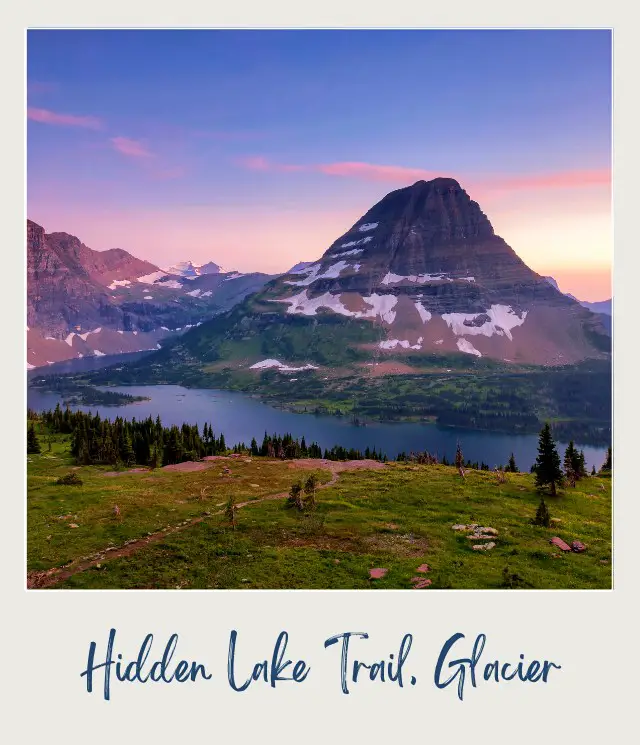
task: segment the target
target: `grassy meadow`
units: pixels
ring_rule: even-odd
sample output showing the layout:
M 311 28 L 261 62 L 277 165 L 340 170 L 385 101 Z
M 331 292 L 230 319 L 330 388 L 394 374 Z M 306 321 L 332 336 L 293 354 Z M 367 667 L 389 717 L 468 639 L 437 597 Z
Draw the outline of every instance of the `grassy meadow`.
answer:
M 464 480 L 452 466 L 391 463 L 386 465 L 356 461 L 357 467 L 329 461 L 285 461 L 250 456 L 219 458 L 194 466 L 202 470 L 178 470 L 173 467 L 116 471 L 105 466 L 76 466 L 69 452 L 69 436 L 41 436 L 42 453 L 27 456 L 27 566 L 29 587 L 74 588 L 219 588 L 410 589 L 418 567 L 427 563 L 431 589 L 572 588 L 611 588 L 612 565 L 612 501 L 610 477 L 588 477 L 546 500 L 553 522 L 549 529 L 531 524 L 540 500 L 531 474 L 508 474 L 502 484 L 493 472 L 469 470 Z M 306 479 L 313 472 L 319 479 L 315 510 L 301 511 L 285 507 L 286 494 L 294 482 Z M 474 551 L 465 531 L 453 531 L 452 525 L 474 523 L 498 530 L 492 551 Z M 587 545 L 584 553 L 563 552 L 549 543 L 553 536 Z M 231 526 L 224 510 L 231 495 L 238 506 L 236 528 Z M 60 485 L 55 482 L 69 472 L 78 475 L 82 485 Z M 371 568 L 388 569 L 383 579 L 369 580 Z

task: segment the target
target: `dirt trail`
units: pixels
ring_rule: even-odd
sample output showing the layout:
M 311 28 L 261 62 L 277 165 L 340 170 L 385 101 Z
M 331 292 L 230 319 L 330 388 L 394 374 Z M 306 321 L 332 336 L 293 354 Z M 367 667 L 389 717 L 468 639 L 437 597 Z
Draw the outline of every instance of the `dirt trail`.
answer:
M 169 528 L 165 528 L 140 539 L 133 539 L 118 547 L 109 547 L 93 554 L 73 561 L 62 567 L 55 567 L 47 570 L 27 572 L 27 589 L 42 589 L 54 586 L 74 575 L 113 559 L 129 556 L 153 543 L 157 542 L 210 518 L 222 515 L 225 510 L 218 510 L 214 512 L 208 512 L 198 517 L 189 519 Z M 385 464 L 372 460 L 336 461 L 321 459 L 299 459 L 288 463 L 288 469 L 313 470 L 328 470 L 331 474 L 331 478 L 328 482 L 318 485 L 318 489 L 323 489 L 334 485 L 338 481 L 340 472 L 358 470 L 376 470 L 386 468 Z M 286 499 L 288 492 L 281 492 L 236 504 L 238 509 L 263 502 Z

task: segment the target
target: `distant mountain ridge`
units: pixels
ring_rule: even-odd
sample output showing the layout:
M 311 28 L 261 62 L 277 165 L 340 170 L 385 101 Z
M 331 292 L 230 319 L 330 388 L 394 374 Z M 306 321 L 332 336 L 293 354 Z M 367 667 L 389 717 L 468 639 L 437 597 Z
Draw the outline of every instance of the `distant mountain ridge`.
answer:
M 261 287 L 273 277 L 260 273 L 225 273 L 213 262 L 197 267 L 189 262 L 184 262 L 184 274 L 170 274 L 149 262 L 138 259 L 122 249 L 92 250 L 73 235 L 61 232 L 46 234 L 42 226 L 27 220 L 27 366 L 31 368 L 76 357 L 132 352 L 159 348 L 161 340 L 171 334 L 181 333 L 227 309 Z M 192 277 L 186 264 L 194 270 Z
M 570 293 L 564 293 L 569 297 L 579 303 L 584 307 L 595 313 L 610 315 L 612 315 L 612 299 L 592 302 L 580 300 Z M 561 291 L 556 280 L 552 277 L 546 276 L 543 278 L 546 280 L 559 291 Z

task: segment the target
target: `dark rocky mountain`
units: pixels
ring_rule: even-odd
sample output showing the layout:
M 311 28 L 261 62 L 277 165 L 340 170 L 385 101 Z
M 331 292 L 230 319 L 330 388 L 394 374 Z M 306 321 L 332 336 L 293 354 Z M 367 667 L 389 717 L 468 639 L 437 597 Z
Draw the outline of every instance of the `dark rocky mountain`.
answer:
M 169 335 L 183 332 L 225 310 L 262 287 L 272 277 L 257 273 L 245 275 L 215 272 L 213 261 L 206 265 L 211 273 L 196 274 L 193 279 L 164 272 L 151 263 L 138 259 L 122 249 L 95 251 L 83 244 L 77 237 L 64 233 L 45 234 L 43 227 L 27 220 L 27 343 L 28 351 L 27 364 L 29 368 L 86 355 L 103 355 L 154 349 L 159 348 L 161 340 Z
M 183 367 L 194 380 L 198 366 L 205 362 L 210 373 L 218 370 L 230 380 L 272 369 L 288 375 L 301 372 L 327 380 L 352 374 L 419 373 L 424 363 L 440 356 L 446 368 L 453 355 L 461 358 L 497 360 L 500 364 L 565 365 L 588 359 L 608 359 L 611 341 L 599 317 L 562 293 L 528 267 L 494 230 L 488 218 L 454 179 L 440 178 L 394 191 L 383 198 L 328 248 L 319 261 L 298 265 L 228 312 L 192 331 L 137 367 L 140 375 L 155 365 L 159 375 L 171 356 L 171 365 Z

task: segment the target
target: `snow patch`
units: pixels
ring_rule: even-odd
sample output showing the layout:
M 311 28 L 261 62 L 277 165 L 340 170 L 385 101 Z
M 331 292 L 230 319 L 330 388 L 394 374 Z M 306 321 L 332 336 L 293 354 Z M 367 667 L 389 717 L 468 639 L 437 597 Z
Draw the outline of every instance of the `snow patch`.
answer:
M 102 329 L 103 328 L 99 327 L 95 329 L 96 330 L 86 332 L 82 334 L 77 334 L 83 341 L 87 341 L 87 337 L 91 334 L 95 334 L 99 333 Z
M 283 372 L 294 372 L 313 369 L 318 369 L 318 367 L 310 364 L 298 367 L 289 366 L 275 359 L 267 359 L 251 365 L 249 369 L 268 369 L 275 368 Z
M 421 319 L 423 323 L 427 323 L 432 317 L 432 314 L 426 309 L 420 301 L 416 301 L 415 306 Z
M 444 339 L 439 339 L 434 342 L 435 345 L 439 345 L 443 344 Z
M 474 355 L 478 357 L 482 357 L 482 355 L 468 340 L 464 338 L 457 339 L 457 346 L 460 351 L 466 353 Z
M 363 252 L 365 250 L 363 249 L 355 249 L 347 251 L 336 254 L 334 254 L 332 258 L 339 258 L 352 255 L 357 255 Z M 348 245 L 350 244 L 346 244 L 344 245 Z
M 396 313 L 393 309 L 397 303 L 398 298 L 393 295 L 379 295 L 374 293 L 370 296 L 362 298 L 365 303 L 371 307 L 364 311 L 350 311 L 342 303 L 339 295 L 335 295 L 328 292 L 313 298 L 308 297 L 306 289 L 298 294 L 287 298 L 270 301 L 289 303 L 288 314 L 315 315 L 317 310 L 321 308 L 326 308 L 341 315 L 357 318 L 374 318 L 378 316 L 384 321 L 390 324 L 395 320 Z
M 145 295 L 143 299 L 148 300 L 154 299 L 153 298 L 153 296 L 151 296 L 147 295 L 146 297 Z
M 340 245 L 340 248 L 349 248 L 347 247 L 362 245 L 373 240 L 372 236 L 368 236 L 361 239 L 356 240 L 347 242 Z M 359 252 L 365 249 L 355 249 Z
M 373 223 L 366 223 L 360 226 L 358 229 L 361 232 L 366 232 L 375 229 L 380 224 L 377 222 Z
M 124 331 L 122 330 L 117 330 L 117 333 L 122 335 L 123 333 L 124 335 Z
M 321 268 L 321 264 L 316 264 L 308 268 L 310 271 L 309 275 L 304 280 L 298 281 L 288 281 L 285 283 L 296 286 L 307 286 L 318 280 L 323 279 L 337 278 L 343 270 L 349 267 L 348 263 L 344 261 L 339 261 L 325 269 L 322 274 L 318 274 Z
M 496 335 L 505 336 L 512 341 L 511 330 L 523 324 L 529 311 L 523 311 L 521 317 L 509 306 L 494 303 L 485 313 L 477 314 L 465 314 L 459 313 L 443 314 L 442 318 L 451 328 L 454 334 L 458 336 L 475 335 L 491 336 Z M 468 325 L 464 322 L 473 322 L 485 314 L 490 319 L 479 325 Z
M 392 284 L 396 284 L 400 282 L 405 281 L 421 284 L 438 281 L 444 281 L 451 282 L 458 281 L 475 282 L 475 277 L 467 277 L 453 278 L 443 273 L 429 274 L 428 273 L 417 275 L 398 275 L 388 271 L 380 283 L 387 285 Z
M 199 296 L 201 291 L 200 289 L 196 289 L 188 292 L 186 294 L 193 297 L 197 297 Z
M 210 297 L 212 294 L 212 290 L 211 292 L 210 290 L 203 293 L 202 293 L 201 297 Z
M 170 280 L 168 281 L 159 283 L 158 286 L 161 287 L 169 288 L 174 289 L 180 289 L 184 286 L 181 283 L 175 280 Z
M 409 349 L 417 350 L 421 349 L 423 337 L 419 337 L 417 344 L 413 345 L 407 340 L 390 339 L 390 340 L 380 342 L 378 346 L 382 349 L 393 349 L 398 346 L 402 348 Z
M 168 276 L 167 272 L 161 271 L 157 271 L 137 278 L 137 282 L 148 284 L 153 284 L 164 277 Z
M 27 364 L 26 362 L 27 370 L 30 370 L 35 369 L 36 366 L 31 364 L 27 362 Z
M 105 356 L 107 355 L 99 350 L 95 349 L 93 352 L 94 356 L 99 357 Z
M 227 281 L 239 278 L 244 276 L 244 273 L 234 272 L 229 276 L 227 277 L 222 281 Z
M 131 285 L 131 284 L 130 280 L 115 280 L 109 285 L 109 289 L 114 290 L 118 287 L 127 287 Z
M 64 341 L 70 346 L 72 346 L 74 335 L 75 337 L 75 333 L 72 332 L 66 337 Z

